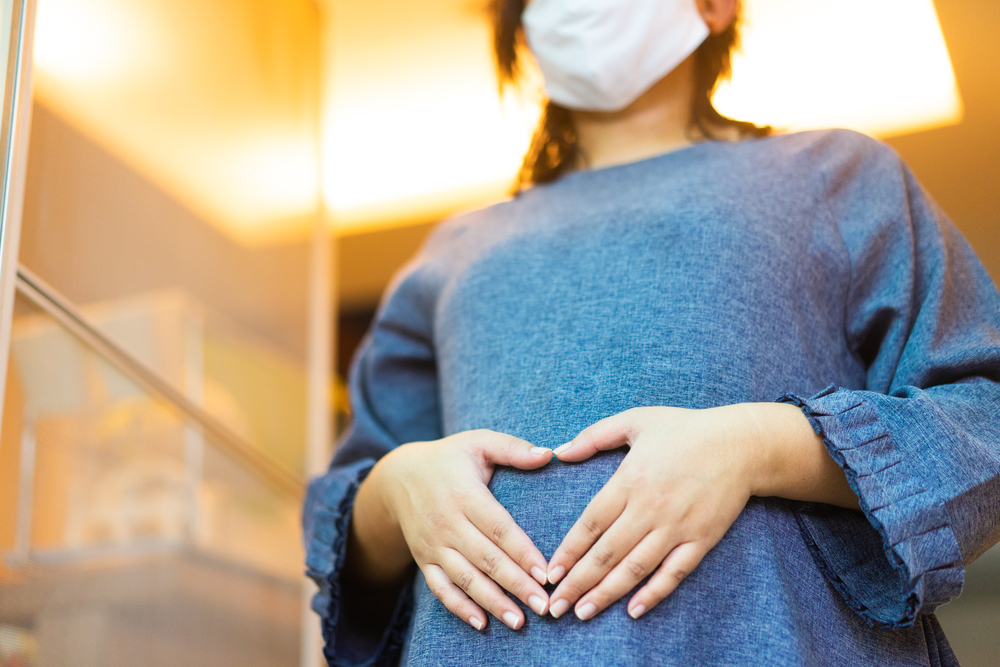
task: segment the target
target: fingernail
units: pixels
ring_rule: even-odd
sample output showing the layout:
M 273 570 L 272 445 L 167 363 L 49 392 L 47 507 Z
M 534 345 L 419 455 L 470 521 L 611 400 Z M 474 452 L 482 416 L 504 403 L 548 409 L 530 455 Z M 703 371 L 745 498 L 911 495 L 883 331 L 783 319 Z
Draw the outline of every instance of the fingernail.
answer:
M 646 606 L 639 604 L 634 607 L 629 611 L 629 615 L 634 619 L 638 619 L 646 610 Z
M 549 572 L 547 576 L 548 582 L 554 584 L 558 582 L 565 574 L 566 570 L 563 566 L 557 566 Z
M 533 566 L 531 569 L 531 575 L 539 584 L 544 585 L 546 584 L 547 576 L 544 570 L 537 566 Z
M 545 601 L 541 598 L 535 595 L 530 595 L 528 601 L 529 605 L 539 616 L 544 615 L 546 606 Z
M 511 628 L 516 630 L 520 619 L 517 615 L 512 612 L 505 612 L 502 616 L 503 621 Z
M 483 622 L 479 619 L 475 617 L 471 617 L 467 620 L 473 627 L 479 631 L 482 631 L 483 627 Z
M 554 618 L 558 618 L 566 612 L 570 604 L 565 599 L 560 599 L 551 605 L 550 609 L 550 613 Z
M 560 446 L 553 450 L 554 454 L 557 456 L 569 449 L 573 445 L 572 440 Z
M 590 619 L 596 612 L 596 606 L 592 603 L 589 602 L 576 609 L 576 614 L 579 619 L 583 621 Z
M 547 448 L 541 447 L 533 447 L 529 450 L 532 454 L 539 455 L 543 455 L 550 450 Z

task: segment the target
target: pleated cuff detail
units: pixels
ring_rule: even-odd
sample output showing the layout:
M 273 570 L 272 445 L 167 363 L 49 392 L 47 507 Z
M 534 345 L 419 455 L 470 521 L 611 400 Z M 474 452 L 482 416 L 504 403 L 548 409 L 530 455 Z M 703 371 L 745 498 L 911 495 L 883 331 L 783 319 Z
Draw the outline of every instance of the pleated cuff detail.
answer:
M 881 537 L 883 555 L 872 548 L 871 532 L 857 513 L 810 502 L 799 509 L 797 519 L 817 564 L 848 604 L 873 626 L 890 628 L 912 626 L 920 612 L 929 612 L 960 593 L 964 582 L 961 552 L 946 509 L 926 487 L 895 442 L 872 401 L 858 391 L 839 389 L 832 385 L 807 400 L 787 393 L 778 400 L 800 407 L 836 462 L 843 468 L 868 523 Z
M 319 589 L 312 601 L 311 607 L 321 618 L 325 646 L 324 653 L 331 667 L 361 667 L 390 665 L 394 664 L 403 643 L 412 607 L 412 580 L 404 586 L 388 626 L 382 635 L 376 651 L 368 658 L 358 661 L 351 648 L 338 646 L 338 624 L 341 620 L 341 574 L 346 556 L 349 526 L 356 495 L 361 483 L 374 466 L 375 460 L 365 459 L 332 471 L 311 484 L 307 495 L 304 534 L 306 542 L 306 575 L 316 583 Z

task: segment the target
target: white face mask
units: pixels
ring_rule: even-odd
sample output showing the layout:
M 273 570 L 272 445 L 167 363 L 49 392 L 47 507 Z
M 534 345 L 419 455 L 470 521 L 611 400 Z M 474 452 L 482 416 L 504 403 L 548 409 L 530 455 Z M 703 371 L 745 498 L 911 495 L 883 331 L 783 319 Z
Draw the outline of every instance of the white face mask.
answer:
M 601 111 L 616 111 L 626 107 L 690 55 L 709 36 L 709 30 L 692 0 L 531 0 L 522 15 L 522 22 L 529 47 L 544 74 L 546 92 L 553 102 L 571 109 Z

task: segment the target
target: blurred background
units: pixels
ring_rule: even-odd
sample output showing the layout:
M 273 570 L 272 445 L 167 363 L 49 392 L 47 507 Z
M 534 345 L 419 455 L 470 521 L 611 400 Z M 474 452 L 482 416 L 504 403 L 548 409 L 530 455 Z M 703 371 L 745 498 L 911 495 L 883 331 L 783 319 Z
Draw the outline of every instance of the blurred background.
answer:
M 316 620 L 306 608 L 298 517 L 304 480 L 328 462 L 336 432 L 350 417 L 342 379 L 386 285 L 439 219 L 506 198 L 538 113 L 536 89 L 498 94 L 481 0 L 37 0 L 32 63 L 32 100 L 18 260 L 23 267 L 14 303 L 0 437 L 0 665 L 320 665 Z M 723 113 L 792 130 L 845 125 L 884 139 L 897 150 L 974 246 L 996 282 L 1000 275 L 1000 4 L 993 0 L 745 0 L 744 40 L 731 83 L 718 91 L 716 101 Z M 938 612 L 963 666 L 1000 665 L 1000 551 L 994 548 L 968 569 L 965 594 Z

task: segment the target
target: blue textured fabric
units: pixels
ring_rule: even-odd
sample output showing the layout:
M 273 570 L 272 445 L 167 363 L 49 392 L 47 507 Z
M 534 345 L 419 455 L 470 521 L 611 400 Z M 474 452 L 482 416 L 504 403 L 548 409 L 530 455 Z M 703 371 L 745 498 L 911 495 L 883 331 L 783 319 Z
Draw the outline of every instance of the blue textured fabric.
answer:
M 312 484 L 304 512 L 309 573 L 321 587 L 313 606 L 322 617 L 331 665 L 571 665 L 956 665 L 932 611 L 962 590 L 964 566 L 1000 539 L 1000 295 L 967 243 L 923 192 L 893 151 L 872 139 L 843 130 L 777 136 L 737 143 L 705 143 L 624 166 L 573 173 L 505 203 L 443 223 L 390 288 L 354 364 L 350 384 L 355 418 L 327 474 Z M 494 620 L 482 634 L 450 614 L 430 593 L 420 576 L 403 592 L 389 628 L 356 627 L 337 593 L 351 506 L 358 482 L 380 456 L 401 444 L 483 427 L 553 448 L 596 421 L 634 406 L 659 405 L 695 408 L 778 399 L 800 405 L 859 495 L 863 512 L 773 498 L 753 498 L 722 540 L 669 598 L 636 622 L 625 614 L 625 598 L 592 620 L 539 618 L 531 612 L 517 633 Z M 590 499 L 612 475 L 626 452 L 618 449 L 573 466 L 555 462 L 536 472 L 499 468 L 490 489 L 548 558 Z

